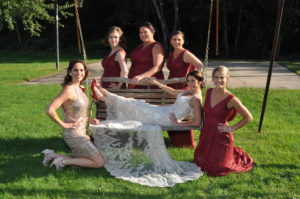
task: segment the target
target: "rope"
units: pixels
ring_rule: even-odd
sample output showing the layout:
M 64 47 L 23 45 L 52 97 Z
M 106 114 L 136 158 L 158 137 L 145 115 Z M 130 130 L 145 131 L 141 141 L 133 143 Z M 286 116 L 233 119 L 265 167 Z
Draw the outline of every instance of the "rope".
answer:
M 219 0 L 216 0 L 216 56 L 218 56 L 219 52 Z
M 205 72 L 205 68 L 207 67 L 208 61 L 209 46 L 210 40 L 210 38 L 211 24 L 213 5 L 213 0 L 211 0 L 210 9 L 210 15 L 208 27 L 207 41 L 206 46 L 205 58 L 204 63 L 203 72 Z
M 77 0 L 74 0 L 75 10 L 75 14 L 77 30 L 77 37 L 78 35 L 80 39 L 80 43 L 78 38 L 78 43 L 79 51 L 81 54 L 81 48 L 82 50 L 83 57 L 85 64 L 87 63 L 87 59 L 85 47 L 83 37 L 80 21 L 78 10 L 78 4 Z M 88 87 L 88 78 L 85 82 L 86 92 L 87 95 L 89 95 L 89 90 L 87 89 Z M 81 43 L 81 47 L 80 45 Z

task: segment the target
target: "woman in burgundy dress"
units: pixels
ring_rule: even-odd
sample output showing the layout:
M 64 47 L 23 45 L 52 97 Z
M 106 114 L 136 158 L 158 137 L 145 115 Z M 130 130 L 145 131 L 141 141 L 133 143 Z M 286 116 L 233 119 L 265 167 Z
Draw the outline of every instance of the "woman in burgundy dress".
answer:
M 141 26 L 140 25 L 139 34 L 142 43 L 134 49 L 130 56 L 131 61 L 132 63 L 131 67 L 129 71 L 129 78 L 132 78 L 132 84 L 129 85 L 129 88 L 147 88 L 147 86 L 140 86 L 134 85 L 139 81 L 145 77 L 150 77 L 154 76 L 158 79 L 164 79 L 162 68 L 164 61 L 164 49 L 162 45 L 154 40 L 154 36 L 155 30 L 152 24 L 147 22 Z
M 184 34 L 180 31 L 175 31 L 171 36 L 171 44 L 174 50 L 170 53 L 167 64 L 167 67 L 170 71 L 168 79 L 173 78 L 177 78 L 186 77 L 187 74 L 194 69 L 201 70 L 203 66 L 202 62 L 192 53 L 184 48 L 183 49 L 184 39 Z M 194 140 L 194 135 L 192 130 L 188 131 L 168 131 L 168 132 L 172 145 L 176 147 L 184 147 L 193 148 L 195 147 Z M 178 83 L 174 84 L 167 85 L 175 89 L 182 89 L 186 90 L 188 86 L 184 83 Z
M 102 66 L 104 70 L 102 77 L 127 77 L 128 73 L 128 69 L 126 63 L 126 53 L 123 48 L 124 44 L 123 32 L 121 28 L 116 26 L 114 26 L 109 29 L 107 36 L 107 40 L 111 48 L 111 50 L 102 61 Z M 120 88 L 122 85 L 122 83 L 116 83 L 102 82 L 102 86 L 105 88 Z
M 204 125 L 199 140 L 199 142 L 194 154 L 194 161 L 201 169 L 203 171 L 212 176 L 220 176 L 229 174 L 235 172 L 245 172 L 251 170 L 253 166 L 253 159 L 240 148 L 234 146 L 234 140 L 233 131 L 238 129 L 244 126 L 252 120 L 252 116 L 246 107 L 242 104 L 240 100 L 226 89 L 226 85 L 229 79 L 228 68 L 221 66 L 217 66 L 212 73 L 212 80 L 215 87 L 207 91 L 204 107 Z M 237 112 L 243 117 L 240 121 L 233 125 L 229 125 L 228 121 L 232 120 Z

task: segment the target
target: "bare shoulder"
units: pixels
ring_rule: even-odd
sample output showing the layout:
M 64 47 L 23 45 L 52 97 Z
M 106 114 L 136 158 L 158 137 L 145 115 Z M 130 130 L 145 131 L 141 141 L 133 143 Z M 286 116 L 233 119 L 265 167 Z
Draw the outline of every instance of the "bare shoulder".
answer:
M 60 94 L 61 95 L 65 96 L 69 99 L 74 99 L 76 98 L 76 94 L 74 89 L 73 86 L 69 85 L 66 85 L 62 90 Z
M 230 108 L 242 105 L 242 102 L 240 101 L 238 97 L 234 96 L 229 100 L 228 104 L 228 108 Z
M 153 51 L 158 52 L 163 52 L 163 50 L 162 46 L 158 43 L 156 43 L 153 47 Z

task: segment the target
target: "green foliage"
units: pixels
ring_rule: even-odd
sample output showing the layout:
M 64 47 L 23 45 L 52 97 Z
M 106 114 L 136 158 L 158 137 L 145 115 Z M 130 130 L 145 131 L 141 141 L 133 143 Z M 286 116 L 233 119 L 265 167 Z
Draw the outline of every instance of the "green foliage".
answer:
M 0 27 L 7 25 L 10 30 L 15 30 L 16 23 L 20 22 L 24 25 L 24 30 L 28 31 L 32 36 L 39 36 L 43 29 L 43 24 L 42 26 L 41 21 L 46 21 L 52 23 L 55 21 L 54 16 L 49 15 L 49 12 L 54 10 L 54 0 L 18 0 L 14 1 L 8 0 L 0 0 Z M 68 3 L 60 7 L 60 15 L 65 17 L 72 15 L 64 10 L 72 6 Z

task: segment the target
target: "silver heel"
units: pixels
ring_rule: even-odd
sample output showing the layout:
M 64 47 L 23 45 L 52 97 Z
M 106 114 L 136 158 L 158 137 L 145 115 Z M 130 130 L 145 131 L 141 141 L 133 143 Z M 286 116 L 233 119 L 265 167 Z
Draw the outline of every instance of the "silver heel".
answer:
M 63 170 L 64 166 L 65 168 L 65 163 L 63 157 L 58 157 L 60 158 L 55 158 L 51 164 L 50 166 L 51 168 L 54 164 L 56 168 L 56 170 L 60 171 Z
M 50 160 L 51 162 L 54 158 L 54 151 L 49 149 L 46 149 L 42 151 L 43 152 L 40 152 L 44 154 L 44 158 L 42 162 L 43 165 L 45 166 L 49 166 Z

